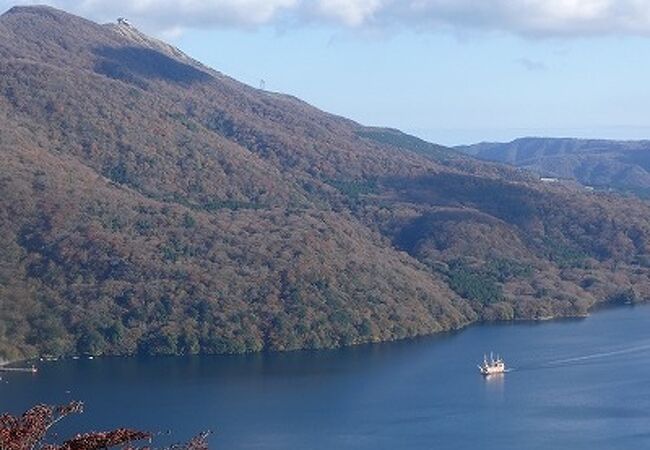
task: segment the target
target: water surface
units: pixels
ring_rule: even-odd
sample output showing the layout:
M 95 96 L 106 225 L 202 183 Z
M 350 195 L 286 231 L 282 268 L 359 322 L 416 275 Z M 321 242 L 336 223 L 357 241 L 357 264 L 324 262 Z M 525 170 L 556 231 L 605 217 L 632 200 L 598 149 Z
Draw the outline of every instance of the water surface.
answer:
M 41 363 L 38 375 L 4 374 L 0 389 L 0 410 L 18 413 L 38 402 L 60 403 L 79 398 L 87 404 L 85 414 L 68 419 L 58 429 L 63 436 L 81 429 L 104 429 L 126 426 L 161 432 L 156 442 L 162 444 L 185 440 L 202 430 L 214 430 L 211 446 L 222 449 L 530 449 L 645 449 L 650 448 L 650 307 L 626 307 L 599 312 L 584 320 L 475 326 L 458 333 L 404 342 L 381 344 L 334 351 L 213 357 L 162 358 L 102 358 Z M 476 363 L 490 350 L 499 351 L 514 370 L 506 375 L 486 380 L 477 374 Z

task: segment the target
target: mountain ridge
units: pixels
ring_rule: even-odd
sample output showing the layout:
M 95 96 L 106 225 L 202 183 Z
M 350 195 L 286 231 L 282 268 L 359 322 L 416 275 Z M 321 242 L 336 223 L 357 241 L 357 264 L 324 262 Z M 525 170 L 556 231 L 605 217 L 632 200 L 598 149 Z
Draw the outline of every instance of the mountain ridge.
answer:
M 5 237 L 0 245 L 0 357 L 11 358 L 50 354 L 183 354 L 326 348 L 410 337 L 459 328 L 478 320 L 509 320 L 582 315 L 600 301 L 641 302 L 650 298 L 650 207 L 645 203 L 567 186 L 548 186 L 522 170 L 478 160 L 391 129 L 370 127 L 321 111 L 301 100 L 252 88 L 182 56 L 126 39 L 121 32 L 54 9 L 25 7 L 0 16 L 0 230 Z
M 543 176 L 575 180 L 584 185 L 601 189 L 612 189 L 622 192 L 630 192 L 645 198 L 650 198 L 650 140 L 635 141 L 631 140 L 621 141 L 601 139 L 554 138 L 537 138 L 531 137 L 517 139 L 508 143 L 481 143 L 468 146 L 457 147 L 457 150 L 482 159 L 509 164 L 535 172 Z

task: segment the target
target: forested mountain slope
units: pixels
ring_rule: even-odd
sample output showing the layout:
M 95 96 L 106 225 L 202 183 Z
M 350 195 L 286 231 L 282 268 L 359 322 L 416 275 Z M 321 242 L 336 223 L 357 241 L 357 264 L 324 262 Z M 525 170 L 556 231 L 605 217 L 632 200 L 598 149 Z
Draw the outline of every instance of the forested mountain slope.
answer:
M 533 171 L 546 177 L 555 177 L 575 180 L 585 185 L 601 189 L 612 189 L 624 192 L 631 192 L 643 198 L 650 198 L 650 141 L 625 141 L 553 138 L 523 138 L 507 143 L 483 143 L 457 148 L 459 150 L 482 159 L 510 164 Z
M 390 129 L 369 128 L 321 111 L 291 97 L 250 88 L 125 25 L 100 25 L 45 6 L 12 8 L 0 18 L 0 358 L 13 358 L 45 354 L 215 353 L 331 347 L 414 336 L 460 327 L 474 321 L 584 314 L 593 303 L 605 301 L 642 301 L 650 298 L 650 206 L 640 201 L 541 184 L 524 171 L 477 160 Z

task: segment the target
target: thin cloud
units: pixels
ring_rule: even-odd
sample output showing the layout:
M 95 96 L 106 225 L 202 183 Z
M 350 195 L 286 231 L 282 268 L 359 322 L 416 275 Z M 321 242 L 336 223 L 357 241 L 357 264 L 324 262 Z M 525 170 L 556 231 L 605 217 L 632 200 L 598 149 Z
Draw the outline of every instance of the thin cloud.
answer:
M 482 30 L 504 32 L 533 37 L 560 37 L 614 35 L 637 35 L 650 36 L 650 0 L 40 0 L 57 7 L 98 20 L 108 20 L 118 16 L 125 16 L 159 29 L 207 28 L 217 26 L 247 27 L 283 23 L 307 24 L 315 21 L 351 28 L 374 27 L 393 29 L 443 30 L 468 31 Z M 0 0 L 0 7 L 8 8 L 13 5 L 13 1 Z
M 533 72 L 542 71 L 546 71 L 547 67 L 543 62 L 534 60 L 524 57 L 515 60 L 515 62 L 527 70 Z

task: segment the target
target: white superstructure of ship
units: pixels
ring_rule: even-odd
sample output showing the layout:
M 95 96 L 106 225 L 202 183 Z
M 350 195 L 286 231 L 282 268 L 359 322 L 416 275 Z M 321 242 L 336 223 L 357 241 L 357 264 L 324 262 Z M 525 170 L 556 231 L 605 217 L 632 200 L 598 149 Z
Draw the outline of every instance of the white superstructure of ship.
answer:
M 479 370 L 482 375 L 486 376 L 505 373 L 506 371 L 506 366 L 504 360 L 499 356 L 494 357 L 493 353 L 490 353 L 489 360 L 486 354 L 482 363 L 478 366 Z

